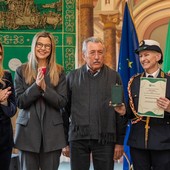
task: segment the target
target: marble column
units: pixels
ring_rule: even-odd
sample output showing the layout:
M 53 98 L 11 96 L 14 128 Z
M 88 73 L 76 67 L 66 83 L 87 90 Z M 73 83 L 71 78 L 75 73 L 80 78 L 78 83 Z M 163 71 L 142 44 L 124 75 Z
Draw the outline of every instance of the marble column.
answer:
M 77 63 L 78 67 L 79 67 L 84 64 L 84 60 L 82 58 L 82 42 L 87 38 L 93 36 L 93 7 L 94 9 L 93 1 L 91 0 L 77 0 L 78 17 L 78 65 Z
M 103 31 L 104 29 L 104 40 L 106 48 L 106 53 L 104 63 L 105 61 L 105 64 L 112 68 L 116 70 L 116 25 L 120 24 L 119 23 L 119 14 L 117 13 L 113 14 L 106 14 L 108 15 L 102 14 L 100 15 L 101 19 L 104 24 Z

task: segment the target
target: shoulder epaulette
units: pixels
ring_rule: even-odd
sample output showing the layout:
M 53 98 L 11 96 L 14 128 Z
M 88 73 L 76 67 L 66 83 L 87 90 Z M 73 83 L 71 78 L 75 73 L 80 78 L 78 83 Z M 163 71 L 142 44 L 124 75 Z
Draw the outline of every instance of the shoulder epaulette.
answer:
M 138 73 L 134 75 L 130 78 L 129 82 L 130 80 L 132 82 L 134 78 L 138 77 L 142 75 L 141 73 Z
M 168 72 L 164 74 L 168 75 L 166 76 L 170 76 L 170 72 Z
M 138 77 L 142 75 L 144 73 L 138 73 L 134 75 L 134 77 Z

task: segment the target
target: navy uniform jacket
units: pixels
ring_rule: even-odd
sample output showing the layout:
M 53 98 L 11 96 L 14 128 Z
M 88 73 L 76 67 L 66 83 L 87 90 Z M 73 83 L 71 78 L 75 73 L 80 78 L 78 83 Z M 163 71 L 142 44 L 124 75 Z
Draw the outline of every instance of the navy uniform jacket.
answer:
M 15 115 L 17 109 L 15 99 L 15 95 L 14 91 L 12 78 L 11 73 L 6 71 L 2 79 L 5 81 L 5 88 L 1 82 L 0 85 L 0 89 L 2 89 L 6 88 L 10 86 L 12 91 L 12 92 L 8 99 L 8 106 L 7 106 L 0 104 L 0 152 L 10 148 L 12 148 L 13 144 L 13 131 L 10 118 Z
M 170 113 L 166 112 L 164 112 L 164 118 L 150 118 L 149 125 L 148 136 L 147 149 L 158 150 L 163 150 L 170 149 Z M 139 122 L 132 124 L 131 130 L 129 138 L 128 143 L 131 147 L 143 149 L 146 148 L 145 145 L 145 128 L 146 122 L 144 121 L 139 121 Z M 138 109 L 139 93 L 140 81 L 140 77 L 143 75 L 145 78 L 145 74 L 141 74 L 137 76 L 136 76 L 132 82 L 131 86 L 130 86 L 132 98 L 134 103 L 135 108 L 136 112 Z M 166 99 L 167 97 L 170 101 L 170 76 L 166 75 L 161 69 L 160 72 L 158 76 L 160 78 L 167 78 L 166 95 Z M 127 114 L 128 118 L 132 118 L 135 117 L 130 107 Z M 146 116 L 142 119 L 146 120 Z

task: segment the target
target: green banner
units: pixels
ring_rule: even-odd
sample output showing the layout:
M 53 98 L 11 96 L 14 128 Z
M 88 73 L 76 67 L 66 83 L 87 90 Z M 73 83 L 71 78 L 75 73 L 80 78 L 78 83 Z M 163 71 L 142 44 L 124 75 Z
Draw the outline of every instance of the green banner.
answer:
M 164 59 L 162 67 L 163 71 L 167 72 L 170 76 L 170 19 L 169 22 L 167 32 L 166 43 L 165 47 L 163 61 Z
M 55 0 L 34 0 L 34 3 L 37 4 L 46 4 L 55 3 L 57 1 Z
M 51 32 L 55 36 L 56 44 L 56 57 L 58 63 L 64 66 L 66 73 L 75 68 L 75 55 L 76 33 L 75 27 L 76 19 L 76 14 L 75 10 L 76 6 L 76 0 L 67 0 L 63 1 L 59 0 L 52 4 L 35 4 L 33 0 L 13 0 L 7 1 L 0 2 L 0 41 L 4 47 L 5 58 L 4 56 L 4 68 L 12 71 L 13 76 L 17 67 L 23 63 L 27 62 L 27 56 L 30 50 L 33 36 L 38 32 L 44 30 Z

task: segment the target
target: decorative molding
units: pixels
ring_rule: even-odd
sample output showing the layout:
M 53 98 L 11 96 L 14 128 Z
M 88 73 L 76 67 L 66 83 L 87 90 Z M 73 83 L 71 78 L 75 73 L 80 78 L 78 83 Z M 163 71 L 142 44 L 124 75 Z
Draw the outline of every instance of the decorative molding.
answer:
M 113 28 L 117 27 L 115 26 L 118 25 L 120 20 L 119 19 L 119 14 L 117 13 L 115 14 L 106 14 L 108 15 L 100 14 L 101 21 L 104 23 L 104 29 Z
M 34 0 L 26 0 L 22 1 L 16 0 L 9 0 L 7 1 L 3 1 L 1 2 L 0 15 L 1 18 L 0 27 L 1 30 L 11 30 L 32 29 L 43 29 L 47 28 L 48 29 L 52 28 L 55 29 L 60 27 L 61 29 L 62 23 L 62 1 L 50 4 L 38 5 L 34 4 Z

